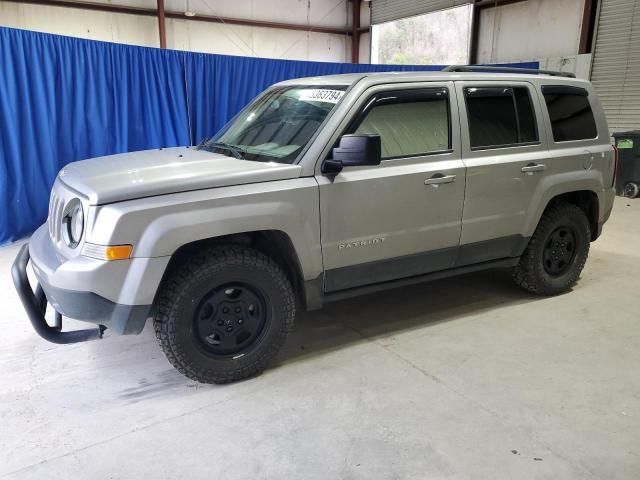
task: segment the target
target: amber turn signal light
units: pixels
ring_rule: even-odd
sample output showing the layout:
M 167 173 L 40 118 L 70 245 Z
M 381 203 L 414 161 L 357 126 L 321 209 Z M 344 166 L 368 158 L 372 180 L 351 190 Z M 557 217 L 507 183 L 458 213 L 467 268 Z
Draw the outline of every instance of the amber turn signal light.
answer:
M 115 246 L 107 246 L 105 249 L 105 254 L 106 260 L 117 260 L 128 259 L 132 253 L 133 247 L 132 245 L 119 245 Z
M 115 245 L 107 246 L 85 243 L 82 254 L 85 256 L 102 260 L 110 261 L 117 260 L 122 260 L 130 258 L 133 249 L 133 245 Z

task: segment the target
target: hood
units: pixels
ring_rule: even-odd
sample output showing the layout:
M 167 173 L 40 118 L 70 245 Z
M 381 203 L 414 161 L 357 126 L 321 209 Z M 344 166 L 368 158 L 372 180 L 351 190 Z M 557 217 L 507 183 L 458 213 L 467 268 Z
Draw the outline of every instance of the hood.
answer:
M 61 170 L 59 177 L 67 186 L 88 197 L 90 204 L 95 205 L 110 203 L 136 198 L 210 188 L 295 178 L 300 175 L 302 168 L 298 165 L 258 162 L 238 159 L 189 147 L 172 148 L 151 150 L 106 156 L 72 163 Z

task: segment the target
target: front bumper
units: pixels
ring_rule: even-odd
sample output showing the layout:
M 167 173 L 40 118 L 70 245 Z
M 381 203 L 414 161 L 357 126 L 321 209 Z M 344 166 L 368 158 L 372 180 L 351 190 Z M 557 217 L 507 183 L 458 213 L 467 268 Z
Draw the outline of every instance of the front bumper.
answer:
M 107 329 L 117 334 L 136 334 L 141 332 L 150 314 L 154 296 L 168 262 L 168 258 L 138 258 L 108 262 L 83 257 L 65 258 L 58 253 L 49 238 L 47 227 L 43 226 L 35 232 L 29 243 L 20 250 L 12 268 L 13 280 L 24 307 L 36 331 L 47 340 L 59 343 L 71 343 L 100 337 L 103 330 Z M 90 330 L 92 334 L 76 332 L 61 332 L 61 320 L 62 316 L 97 324 L 99 328 Z M 56 322 L 52 328 L 44 319 L 44 313 L 48 303 L 56 310 Z M 26 270 L 30 262 L 38 282 L 35 293 L 28 282 Z

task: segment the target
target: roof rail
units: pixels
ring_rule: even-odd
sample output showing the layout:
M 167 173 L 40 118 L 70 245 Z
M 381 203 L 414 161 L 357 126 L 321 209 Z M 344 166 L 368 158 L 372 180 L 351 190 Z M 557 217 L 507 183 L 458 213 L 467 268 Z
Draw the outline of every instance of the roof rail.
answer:
M 451 65 L 442 69 L 443 72 L 490 72 L 513 73 L 540 74 L 572 78 L 575 78 L 575 73 L 555 71 L 512 67 L 490 66 L 474 65 Z

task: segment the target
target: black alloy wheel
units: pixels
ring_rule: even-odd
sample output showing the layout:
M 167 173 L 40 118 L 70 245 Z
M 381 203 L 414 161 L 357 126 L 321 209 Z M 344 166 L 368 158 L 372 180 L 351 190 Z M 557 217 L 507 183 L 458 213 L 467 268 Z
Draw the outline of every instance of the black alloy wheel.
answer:
M 226 383 L 251 377 L 263 371 L 277 355 L 293 325 L 295 314 L 296 298 L 289 278 L 279 263 L 257 250 L 246 246 L 226 244 L 202 249 L 176 264 L 164 281 L 155 302 L 154 328 L 161 347 L 170 363 L 179 371 L 190 378 L 205 383 Z
M 543 253 L 543 259 L 545 271 L 550 275 L 556 277 L 565 273 L 572 264 L 576 254 L 576 237 L 575 233 L 571 227 L 562 226 L 555 229 L 548 238 Z
M 257 340 L 263 332 L 271 310 L 270 304 L 258 287 L 243 283 L 228 283 L 220 286 L 204 297 L 194 314 L 194 332 L 203 348 L 210 354 L 218 356 L 232 356 L 241 354 Z
M 547 207 L 543 214 L 527 247 L 521 256 L 518 265 L 514 268 L 513 277 L 516 283 L 529 292 L 541 295 L 556 295 L 567 291 L 576 283 L 582 271 L 588 256 L 590 244 L 592 238 L 590 222 L 584 210 L 576 204 L 558 202 Z

